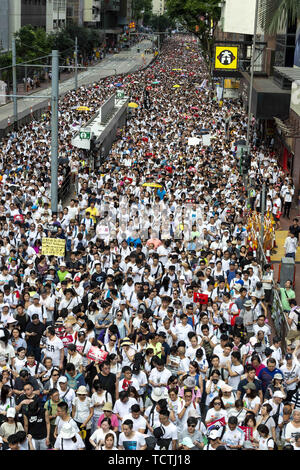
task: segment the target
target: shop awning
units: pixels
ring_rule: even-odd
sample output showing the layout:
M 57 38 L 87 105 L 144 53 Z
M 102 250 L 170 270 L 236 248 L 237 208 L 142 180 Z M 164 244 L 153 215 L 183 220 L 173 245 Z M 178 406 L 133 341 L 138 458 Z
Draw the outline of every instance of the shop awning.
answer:
M 300 67 L 274 67 L 274 70 L 282 76 L 286 78 L 291 81 L 293 81 L 300 80 Z

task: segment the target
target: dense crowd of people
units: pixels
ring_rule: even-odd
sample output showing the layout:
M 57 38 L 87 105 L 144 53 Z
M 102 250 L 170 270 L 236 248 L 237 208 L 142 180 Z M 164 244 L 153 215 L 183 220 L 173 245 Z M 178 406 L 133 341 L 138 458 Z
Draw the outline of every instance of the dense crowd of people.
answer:
M 9 135 L 1 145 L 0 255 L 1 259 L 0 288 L 0 444 L 2 450 L 166 450 L 274 450 L 281 448 L 300 450 L 300 396 L 298 388 L 300 374 L 299 311 L 291 280 L 280 291 L 283 306 L 292 332 L 286 351 L 281 350 L 281 337 L 274 336 L 270 324 L 270 307 L 275 286 L 271 265 L 260 266 L 247 241 L 247 196 L 240 173 L 235 142 L 246 135 L 247 119 L 240 103 L 227 100 L 220 106 L 208 81 L 204 63 L 190 37 L 171 37 L 151 66 L 134 74 L 101 80 L 96 84 L 68 93 L 60 103 L 60 183 L 67 166 L 78 180 L 78 194 L 55 215 L 50 210 L 50 178 L 49 115 Z M 101 168 L 94 172 L 88 166 L 83 152 L 71 147 L 71 138 L 120 83 L 130 99 L 138 104 Z M 293 183 L 278 166 L 275 155 L 266 148 L 252 146 L 250 175 L 252 209 L 260 209 L 259 188 L 264 178 L 267 183 L 267 204 L 277 223 L 284 203 L 285 216 L 289 216 L 288 194 Z M 43 237 L 65 239 L 65 257 L 42 255 Z M 299 224 L 296 219 L 290 229 L 291 238 L 299 236 Z M 209 131 L 210 141 L 202 144 L 201 139 Z M 76 109 L 86 105 L 90 110 L 83 113 Z M 230 115 L 229 133 L 225 120 Z

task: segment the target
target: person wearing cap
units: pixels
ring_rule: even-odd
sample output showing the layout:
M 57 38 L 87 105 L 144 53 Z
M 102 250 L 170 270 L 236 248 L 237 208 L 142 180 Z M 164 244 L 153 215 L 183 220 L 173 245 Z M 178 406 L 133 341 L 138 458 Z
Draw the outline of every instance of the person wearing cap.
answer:
M 100 426 L 103 419 L 108 417 L 111 421 L 111 425 L 112 429 L 115 433 L 118 431 L 119 427 L 119 421 L 115 413 L 113 413 L 113 407 L 111 402 L 105 402 L 102 408 L 102 412 L 103 412 L 100 416 L 97 424 L 98 428 Z
M 260 370 L 257 376 L 261 381 L 262 383 L 262 387 L 263 393 L 265 393 L 268 386 L 271 382 L 273 379 L 275 374 L 280 374 L 283 378 L 283 375 L 281 371 L 276 366 L 276 361 L 274 358 L 270 357 L 267 361 L 267 365 Z
M 54 450 L 85 450 L 85 445 L 79 433 L 75 431 L 70 423 L 64 423 L 62 426 L 60 431 L 55 441 L 54 446 Z
M 91 446 L 89 442 L 90 435 L 92 422 L 91 422 L 93 415 L 93 408 L 91 403 L 91 399 L 88 395 L 88 391 L 86 386 L 81 385 L 76 392 L 76 396 L 72 403 L 72 417 L 76 423 L 80 430 L 85 430 L 86 434 L 84 439 L 87 450 L 90 449 Z
M 5 419 L 5 421 L 1 424 L 0 429 L 0 437 L 2 438 L 3 444 L 3 449 L 6 450 L 8 449 L 8 441 L 9 437 L 19 431 L 24 431 L 23 425 L 19 422 L 17 417 L 16 408 L 12 407 L 8 408 Z
M 265 392 L 264 399 L 267 400 L 271 399 L 276 391 L 280 391 L 284 394 L 285 398 L 287 395 L 287 391 L 286 386 L 284 382 L 284 377 L 283 373 L 282 375 L 278 373 L 276 374 L 275 374 L 272 381 Z
M 76 395 L 74 390 L 68 385 L 68 380 L 66 376 L 60 376 L 58 379 L 56 387 L 58 389 L 60 398 L 63 401 L 67 403 L 70 414 L 72 411 L 72 403 Z
M 286 397 L 286 395 L 280 391 L 275 391 L 271 399 L 267 401 L 263 404 L 268 403 L 272 408 L 270 412 L 270 416 L 274 419 L 275 424 L 276 429 L 278 425 L 282 422 L 283 408 L 283 401 Z
M 213 430 L 209 432 L 207 438 L 208 439 L 208 443 L 203 447 L 203 450 L 209 451 L 216 450 L 221 444 L 219 433 L 219 431 L 215 430 Z

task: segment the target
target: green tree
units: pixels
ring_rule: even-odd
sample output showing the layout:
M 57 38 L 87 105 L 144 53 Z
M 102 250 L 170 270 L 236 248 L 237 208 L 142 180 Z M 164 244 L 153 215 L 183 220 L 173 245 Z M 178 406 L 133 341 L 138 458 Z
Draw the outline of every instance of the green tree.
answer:
M 295 23 L 300 16 L 300 0 L 260 0 L 259 17 L 260 24 L 263 29 L 267 32 L 271 34 L 275 34 L 283 27 L 288 24 Z
M 194 34 L 198 38 L 199 38 L 201 50 L 210 76 L 211 78 L 212 72 L 213 59 L 215 40 L 215 31 L 220 18 L 221 10 L 219 6 L 220 2 L 219 0 L 208 0 L 204 1 L 194 0 L 167 0 L 167 11 L 170 18 L 176 20 L 189 32 Z

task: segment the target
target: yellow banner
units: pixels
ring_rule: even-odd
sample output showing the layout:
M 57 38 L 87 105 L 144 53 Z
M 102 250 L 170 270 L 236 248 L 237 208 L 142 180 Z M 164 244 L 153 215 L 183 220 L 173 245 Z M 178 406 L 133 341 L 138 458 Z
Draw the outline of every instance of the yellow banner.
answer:
M 61 239 L 53 238 L 43 238 L 42 241 L 42 254 L 45 255 L 52 256 L 50 255 L 57 256 L 64 256 L 65 254 L 65 240 Z
M 215 57 L 215 69 L 227 69 L 234 70 L 238 68 L 238 47 L 236 46 L 232 47 L 222 46 L 216 46 Z

